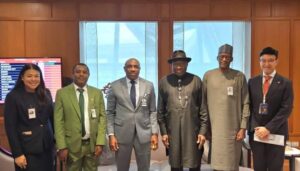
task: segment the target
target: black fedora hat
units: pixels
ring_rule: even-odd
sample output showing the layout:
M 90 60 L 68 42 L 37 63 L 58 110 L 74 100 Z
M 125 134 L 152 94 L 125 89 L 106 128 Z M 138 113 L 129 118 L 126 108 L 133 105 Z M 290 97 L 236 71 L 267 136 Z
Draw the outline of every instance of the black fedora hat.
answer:
M 185 61 L 190 62 L 191 60 L 191 58 L 186 56 L 186 53 L 182 50 L 177 50 L 175 51 L 174 51 L 171 57 L 168 61 L 169 64 L 170 62 L 170 64 L 177 61 Z

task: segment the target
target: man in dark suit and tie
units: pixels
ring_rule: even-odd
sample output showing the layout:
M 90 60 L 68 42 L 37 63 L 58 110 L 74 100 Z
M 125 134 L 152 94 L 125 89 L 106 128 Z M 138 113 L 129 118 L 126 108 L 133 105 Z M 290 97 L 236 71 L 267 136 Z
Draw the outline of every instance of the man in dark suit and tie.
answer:
M 260 54 L 260 65 L 262 72 L 262 74 L 250 79 L 248 84 L 250 97 L 250 110 L 251 112 L 249 133 L 250 137 L 250 143 L 253 154 L 254 164 L 254 171 L 281 171 L 283 166 L 285 146 L 269 144 L 256 141 L 253 137 L 263 140 L 267 140 L 271 138 L 270 134 L 283 135 L 284 137 L 284 143 L 288 137 L 288 118 L 292 110 L 293 104 L 293 93 L 291 81 L 277 73 L 276 68 L 278 61 L 278 51 L 270 47 L 265 47 Z
M 132 57 L 125 62 L 124 70 L 126 74 L 126 77 L 117 80 L 112 83 L 107 98 L 107 128 L 109 136 L 109 142 L 111 150 L 116 152 L 117 171 L 128 171 L 129 169 L 132 149 L 134 148 L 137 161 L 138 171 L 149 171 L 150 163 L 150 148 L 156 151 L 158 140 L 158 130 L 155 95 L 154 88 L 152 83 L 140 77 L 139 78 L 140 64 L 138 60 Z

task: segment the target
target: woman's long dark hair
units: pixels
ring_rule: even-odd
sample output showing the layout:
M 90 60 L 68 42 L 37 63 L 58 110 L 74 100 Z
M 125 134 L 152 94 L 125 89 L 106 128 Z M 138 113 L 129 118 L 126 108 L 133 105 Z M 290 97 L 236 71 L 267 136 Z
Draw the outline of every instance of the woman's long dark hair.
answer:
M 50 91 L 46 89 L 43 77 L 41 70 L 37 65 L 30 63 L 24 65 L 19 74 L 19 76 L 14 88 L 12 89 L 14 90 L 21 89 L 25 89 L 25 86 L 23 81 L 22 78 L 27 70 L 32 69 L 38 71 L 40 76 L 40 83 L 36 89 L 35 91 L 39 100 L 39 103 L 42 105 L 47 103 L 51 98 L 48 94 L 50 94 L 46 92 L 48 91 L 48 92 Z

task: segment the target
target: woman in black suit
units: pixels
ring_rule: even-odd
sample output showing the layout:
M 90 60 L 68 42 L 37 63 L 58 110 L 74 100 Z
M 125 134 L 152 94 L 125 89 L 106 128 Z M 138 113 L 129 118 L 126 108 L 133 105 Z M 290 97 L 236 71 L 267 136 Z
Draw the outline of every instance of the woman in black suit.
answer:
M 5 127 L 10 146 L 15 162 L 15 167 L 17 171 L 21 170 L 32 171 L 54 171 L 54 164 L 53 150 L 54 146 L 53 131 L 51 121 L 53 118 L 53 105 L 50 91 L 46 89 L 41 70 L 36 64 L 25 64 L 20 73 L 15 86 L 11 92 L 6 96 L 4 109 Z

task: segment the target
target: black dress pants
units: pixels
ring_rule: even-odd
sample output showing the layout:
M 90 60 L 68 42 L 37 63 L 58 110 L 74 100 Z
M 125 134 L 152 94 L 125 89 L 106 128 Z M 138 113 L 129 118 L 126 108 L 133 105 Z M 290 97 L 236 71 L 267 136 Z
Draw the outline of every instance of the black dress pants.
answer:
M 263 143 L 259 142 L 253 140 L 253 136 L 254 135 L 250 136 L 250 142 L 251 150 L 253 154 L 253 158 L 254 170 L 257 171 L 282 171 L 283 167 L 284 157 L 285 147 L 283 146 L 276 145 Z
M 195 168 L 189 168 L 189 171 L 200 171 L 200 166 L 199 166 Z M 183 168 L 171 168 L 171 171 L 183 171 Z

